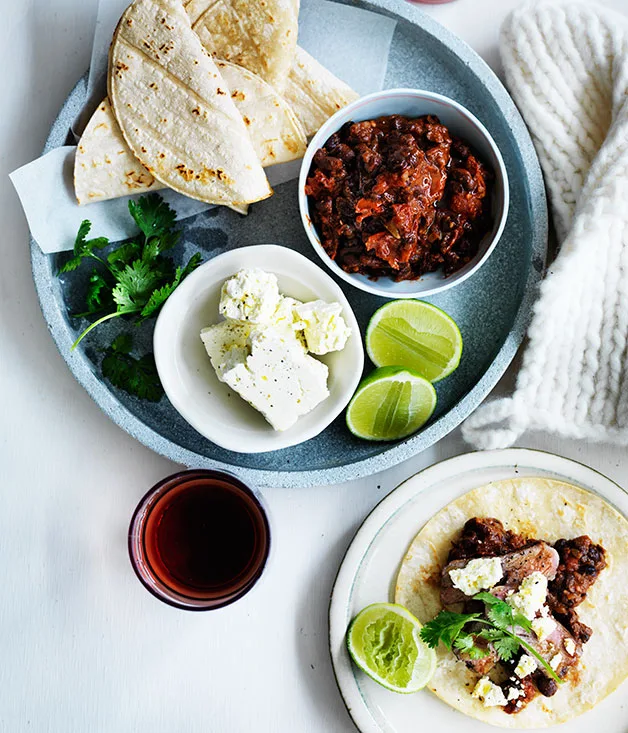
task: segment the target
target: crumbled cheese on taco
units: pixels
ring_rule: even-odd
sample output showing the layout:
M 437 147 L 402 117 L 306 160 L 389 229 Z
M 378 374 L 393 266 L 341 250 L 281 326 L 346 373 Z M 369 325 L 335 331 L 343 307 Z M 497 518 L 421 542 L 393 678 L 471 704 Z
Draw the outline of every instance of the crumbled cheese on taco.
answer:
M 472 693 L 473 697 L 480 700 L 485 707 L 505 706 L 508 703 L 501 687 L 493 683 L 489 678 L 485 676 L 478 681 Z
M 522 678 L 526 677 L 530 674 L 537 669 L 537 662 L 534 657 L 526 654 L 521 657 L 521 658 L 515 668 L 514 672 L 517 677 Z
M 479 558 L 470 560 L 464 568 L 454 569 L 448 572 L 454 586 L 463 592 L 466 596 L 472 596 L 481 591 L 489 589 L 495 586 L 503 576 L 503 572 L 500 558 L 496 557 L 490 558 Z
M 538 639 L 541 641 L 545 640 L 556 628 L 556 623 L 551 617 L 541 616 L 531 621 L 531 627 Z
M 547 577 L 540 572 L 536 571 L 521 581 L 521 583 L 518 591 L 507 597 L 507 602 L 516 611 L 520 613 L 529 620 L 533 620 L 544 605 L 547 596 L 548 582 Z
M 570 656 L 574 656 L 576 651 L 576 645 L 572 638 L 566 638 L 563 643 L 564 649 Z
M 558 669 L 562 661 L 562 655 L 559 651 L 549 660 L 549 664 L 551 668 L 555 671 Z

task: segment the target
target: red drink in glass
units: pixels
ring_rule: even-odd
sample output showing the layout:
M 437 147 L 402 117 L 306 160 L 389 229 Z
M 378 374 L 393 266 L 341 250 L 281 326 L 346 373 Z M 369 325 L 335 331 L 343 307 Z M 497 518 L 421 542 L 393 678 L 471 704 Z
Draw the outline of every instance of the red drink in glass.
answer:
M 179 473 L 161 481 L 142 499 L 133 516 L 129 531 L 129 551 L 132 564 L 140 580 L 150 592 L 165 602 L 180 608 L 192 610 L 208 610 L 232 603 L 250 590 L 261 575 L 269 553 L 270 533 L 266 514 L 255 494 L 236 478 L 224 473 L 201 470 L 192 470 Z

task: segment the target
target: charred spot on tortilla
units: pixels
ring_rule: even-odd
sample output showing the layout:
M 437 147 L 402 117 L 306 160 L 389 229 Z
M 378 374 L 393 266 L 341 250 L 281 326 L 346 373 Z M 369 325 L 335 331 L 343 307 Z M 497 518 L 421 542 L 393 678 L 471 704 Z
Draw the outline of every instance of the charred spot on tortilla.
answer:
M 110 51 L 109 95 L 114 113 L 126 143 L 144 166 L 156 168 L 155 175 L 162 184 L 188 196 L 210 203 L 251 203 L 268 197 L 272 192 L 240 115 L 225 88 L 222 78 L 191 27 L 189 18 L 179 0 L 136 0 L 127 9 L 116 29 Z M 178 138 L 184 133 L 186 139 L 186 157 L 183 169 L 177 169 L 175 157 L 172 164 L 155 166 L 159 152 L 176 151 Z M 179 110 L 193 107 L 198 100 L 201 114 L 188 117 L 190 127 L 183 130 L 174 123 Z M 161 88 L 160 97 L 138 98 L 137 88 L 157 82 Z M 113 70 L 120 59 L 130 66 L 130 71 L 119 77 Z M 208 171 L 225 170 L 226 177 L 219 178 Z M 134 19 L 131 28 L 124 22 L 128 17 Z M 156 138 L 151 131 L 161 125 Z M 225 144 L 215 145 L 217 137 Z

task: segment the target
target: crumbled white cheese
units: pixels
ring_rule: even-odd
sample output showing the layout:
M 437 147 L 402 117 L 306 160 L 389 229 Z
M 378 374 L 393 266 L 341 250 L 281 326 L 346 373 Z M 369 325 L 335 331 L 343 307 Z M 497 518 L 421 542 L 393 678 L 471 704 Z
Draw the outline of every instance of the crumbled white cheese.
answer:
M 535 572 L 523 579 L 517 592 L 511 595 L 506 598 L 507 603 L 516 611 L 520 613 L 525 617 L 530 620 L 534 619 L 544 604 L 547 596 L 548 581 L 546 576 L 536 570 Z
M 551 668 L 555 671 L 558 669 L 561 664 L 562 660 L 562 655 L 559 651 L 549 660 L 549 664 Z
M 548 637 L 556 628 L 556 623 L 552 618 L 541 616 L 533 619 L 531 622 L 532 629 L 539 640 L 542 641 Z
M 573 639 L 567 638 L 563 641 L 563 645 L 565 650 L 569 656 L 574 656 L 576 651 L 576 645 Z
M 328 396 L 327 383 L 328 367 L 305 353 L 294 339 L 285 338 L 281 333 L 271 328 L 258 331 L 254 329 L 249 338 L 250 354 L 241 360 L 230 360 L 220 371 L 219 377 L 263 415 L 275 430 L 285 430 L 292 426 L 300 416 L 310 411 Z
M 227 319 L 246 322 L 254 324 L 270 324 L 280 302 L 280 297 L 277 278 L 274 274 L 266 272 L 260 269 L 246 269 L 238 272 L 222 285 L 219 312 Z
M 210 358 L 212 365 L 220 377 L 220 373 L 229 352 L 233 349 L 247 349 L 247 343 L 251 328 L 248 324 L 244 324 L 232 321 L 225 321 L 205 328 L 201 331 L 200 335 L 206 350 Z
M 496 557 L 489 558 L 478 558 L 470 560 L 465 567 L 448 571 L 454 586 L 463 592 L 466 596 L 472 596 L 483 590 L 489 589 L 495 586 L 503 576 L 503 572 L 500 558 Z
M 320 355 L 343 349 L 350 335 L 351 331 L 342 317 L 342 306 L 338 303 L 327 303 L 321 300 L 317 300 L 298 305 L 294 310 L 296 317 L 301 323 L 308 351 Z
M 520 659 L 514 671 L 515 675 L 520 678 L 526 677 L 530 674 L 537 669 L 537 662 L 535 658 L 530 655 L 524 654 Z
M 515 687 L 511 687 L 508 691 L 507 698 L 508 701 L 515 700 L 520 697 L 523 693 L 523 691 L 519 688 Z
M 291 297 L 280 295 L 279 302 L 271 320 L 273 326 L 277 328 L 283 328 L 292 331 L 302 330 L 303 326 L 299 321 L 295 311 L 298 306 L 302 305 L 301 302 Z
M 478 681 L 472 693 L 473 697 L 480 700 L 485 707 L 504 706 L 508 703 L 501 687 L 493 683 L 489 678 L 485 676 Z
M 218 377 L 260 412 L 276 430 L 284 430 L 292 426 L 299 416 L 307 413 L 330 395 L 327 386 L 328 366 L 307 355 L 308 350 L 319 355 L 343 348 L 350 332 L 342 317 L 340 304 L 320 301 L 305 303 L 279 294 L 277 276 L 259 269 L 243 269 L 224 282 L 221 291 L 219 310 L 226 320 L 202 330 L 200 335 Z

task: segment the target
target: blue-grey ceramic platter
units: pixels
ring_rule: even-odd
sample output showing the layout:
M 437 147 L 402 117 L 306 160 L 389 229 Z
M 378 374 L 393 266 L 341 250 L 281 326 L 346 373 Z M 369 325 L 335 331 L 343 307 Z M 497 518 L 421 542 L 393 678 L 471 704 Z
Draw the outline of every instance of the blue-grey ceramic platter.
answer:
M 464 340 L 464 351 L 459 370 L 438 385 L 438 407 L 430 423 L 421 432 L 399 443 L 367 443 L 350 436 L 342 415 L 319 436 L 296 447 L 264 454 L 238 454 L 223 450 L 202 437 L 180 417 L 165 397 L 158 404 L 143 402 L 111 387 L 100 375 L 101 348 L 110 343 L 116 326 L 99 328 L 69 358 L 70 348 L 81 325 L 66 315 L 78 308 L 86 275 L 80 271 L 61 281 L 55 274 L 60 255 L 47 256 L 31 241 L 33 271 L 42 309 L 55 342 L 76 377 L 105 413 L 128 433 L 162 455 L 187 466 L 229 469 L 253 485 L 286 487 L 339 482 L 369 475 L 404 461 L 438 441 L 470 414 L 489 393 L 512 359 L 523 338 L 544 265 L 547 247 L 547 207 L 540 168 L 527 130 L 509 95 L 487 65 L 463 42 L 408 3 L 397 0 L 349 0 L 351 4 L 397 18 L 397 25 L 391 48 L 385 87 L 411 87 L 438 92 L 459 101 L 481 120 L 495 139 L 507 166 L 511 190 L 510 212 L 505 232 L 487 263 L 466 282 L 428 300 L 450 313 L 460 326 Z M 293 247 L 319 264 L 302 228 L 298 214 L 296 180 L 279 186 L 271 199 L 254 205 L 246 218 L 220 206 L 182 222 L 183 234 L 180 254 L 198 249 L 206 259 L 234 247 L 271 241 Z M 44 152 L 67 143 L 70 126 L 86 100 L 86 77 L 72 90 L 51 130 Z M 385 301 L 340 282 L 364 331 L 372 313 Z M 149 350 L 154 322 L 147 322 L 139 331 L 138 349 Z

